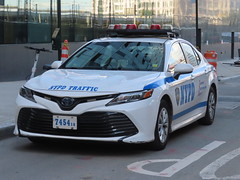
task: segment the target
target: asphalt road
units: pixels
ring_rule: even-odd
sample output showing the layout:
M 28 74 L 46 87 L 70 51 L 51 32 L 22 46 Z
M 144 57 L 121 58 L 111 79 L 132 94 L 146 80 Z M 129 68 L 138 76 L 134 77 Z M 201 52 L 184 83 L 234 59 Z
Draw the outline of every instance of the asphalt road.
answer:
M 0 141 L 0 180 L 26 180 L 30 179 L 39 180 L 67 180 L 135 180 L 150 180 L 161 179 L 180 180 L 217 179 L 221 180 L 230 179 L 240 180 L 240 168 L 239 164 L 240 158 L 240 135 L 239 130 L 240 120 L 239 116 L 240 104 L 238 100 L 240 83 L 240 80 L 235 79 L 219 83 L 219 89 L 220 97 L 214 124 L 210 126 L 202 126 L 196 123 L 173 133 L 165 150 L 161 151 L 150 151 L 144 146 L 107 143 L 73 142 L 66 142 L 48 143 L 40 145 L 32 144 L 28 139 L 15 137 L 5 139 Z

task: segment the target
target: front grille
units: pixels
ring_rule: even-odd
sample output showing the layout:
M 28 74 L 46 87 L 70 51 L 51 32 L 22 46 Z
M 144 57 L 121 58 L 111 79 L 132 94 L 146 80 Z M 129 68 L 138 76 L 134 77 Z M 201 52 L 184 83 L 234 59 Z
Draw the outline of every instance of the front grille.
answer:
M 70 106 L 65 106 L 61 104 L 61 102 L 64 97 L 60 97 L 48 95 L 34 91 L 34 95 L 44 98 L 57 103 L 61 109 L 65 111 L 69 111 L 76 107 L 78 104 L 90 102 L 102 100 L 115 98 L 118 95 L 116 94 L 105 95 L 99 96 L 85 97 L 73 98 L 74 101 L 72 105 Z
M 54 135 L 72 136 L 81 137 L 110 137 L 125 136 L 129 136 L 137 133 L 138 131 L 134 124 L 130 120 L 127 116 L 121 113 L 109 112 L 88 112 L 77 116 L 77 130 L 53 129 L 53 114 L 47 110 L 39 109 L 28 108 L 24 108 L 20 110 L 18 118 L 18 126 L 21 130 L 29 132 L 36 133 Z

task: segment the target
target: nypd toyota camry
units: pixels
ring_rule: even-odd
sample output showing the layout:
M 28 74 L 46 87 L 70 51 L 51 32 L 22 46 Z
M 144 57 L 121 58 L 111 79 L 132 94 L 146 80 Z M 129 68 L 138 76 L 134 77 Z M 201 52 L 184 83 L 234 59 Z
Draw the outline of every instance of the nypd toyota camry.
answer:
M 63 63 L 56 61 L 51 64 L 52 69 L 35 78 L 30 79 L 20 90 L 17 100 L 17 107 L 15 134 L 21 137 L 27 137 L 33 142 L 47 138 L 98 141 L 120 142 L 127 143 L 147 143 L 151 148 L 159 150 L 164 148 L 169 138 L 170 133 L 193 122 L 198 121 L 202 124 L 208 125 L 212 124 L 214 120 L 217 98 L 217 76 L 215 68 L 209 64 L 199 51 L 187 41 L 171 35 L 170 31 L 154 30 L 133 30 L 127 34 L 116 35 L 109 37 L 92 40 L 80 48 Z

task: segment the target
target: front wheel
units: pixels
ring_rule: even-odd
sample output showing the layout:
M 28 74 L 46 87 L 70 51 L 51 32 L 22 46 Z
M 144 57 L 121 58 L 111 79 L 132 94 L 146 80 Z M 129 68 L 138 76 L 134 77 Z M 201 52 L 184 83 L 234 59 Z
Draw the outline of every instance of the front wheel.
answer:
M 213 122 L 215 117 L 216 105 L 216 93 L 212 86 L 209 92 L 207 103 L 207 108 L 205 116 L 201 119 L 199 120 L 200 124 L 207 125 L 211 125 Z
M 155 128 L 155 132 L 154 134 L 155 138 L 153 142 L 150 143 L 151 149 L 156 150 L 160 150 L 164 149 L 167 143 L 169 137 L 171 120 L 171 116 L 170 109 L 168 103 L 164 100 L 162 100 L 160 106 L 157 121 Z

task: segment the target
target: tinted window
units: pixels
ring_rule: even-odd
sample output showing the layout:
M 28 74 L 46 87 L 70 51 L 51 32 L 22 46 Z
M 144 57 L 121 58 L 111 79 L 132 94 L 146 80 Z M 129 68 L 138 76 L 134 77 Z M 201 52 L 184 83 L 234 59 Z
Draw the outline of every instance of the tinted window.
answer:
M 158 43 L 138 42 L 96 42 L 87 45 L 81 49 L 68 61 L 67 60 L 66 64 L 62 66 L 66 68 L 83 69 L 94 69 L 115 70 L 122 70 L 145 71 L 157 71 L 162 70 L 163 49 L 163 45 Z
M 172 72 L 172 73 L 174 72 L 174 68 L 176 64 L 182 63 L 186 63 L 186 61 L 184 55 L 180 46 L 179 43 L 175 43 L 171 48 L 169 59 L 168 67 L 168 71 Z
M 193 50 L 193 49 L 190 45 L 183 43 L 181 44 L 185 55 L 187 60 L 188 60 L 191 65 L 196 66 L 198 65 L 198 61 L 197 60 L 196 55 Z

